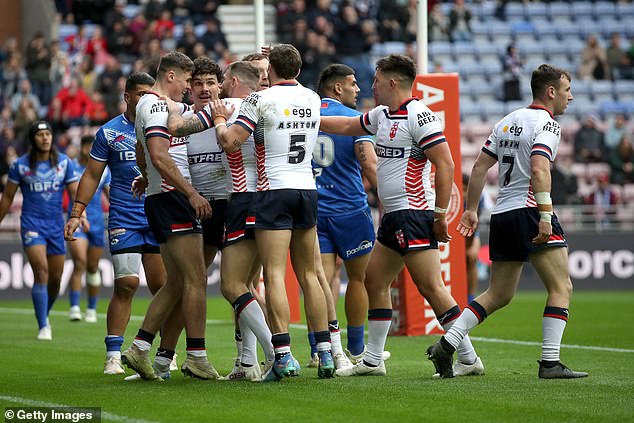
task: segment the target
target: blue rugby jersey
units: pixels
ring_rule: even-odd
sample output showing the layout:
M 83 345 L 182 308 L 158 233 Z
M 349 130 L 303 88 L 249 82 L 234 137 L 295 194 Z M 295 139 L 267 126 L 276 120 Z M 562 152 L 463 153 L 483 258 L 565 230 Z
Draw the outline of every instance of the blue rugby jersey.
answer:
M 62 198 L 65 186 L 78 180 L 79 176 L 72 161 L 66 155 L 59 153 L 57 166 L 52 167 L 50 161 L 38 161 L 34 170 L 29 167 L 29 154 L 20 157 L 13 162 L 8 173 L 8 180 L 18 185 L 22 191 L 23 201 L 21 219 L 23 223 L 25 219 L 58 220 L 63 224 Z
M 106 167 L 93 197 L 86 208 L 86 212 L 88 220 L 91 225 L 95 222 L 103 224 L 104 215 L 101 200 L 102 192 L 105 186 L 110 185 L 111 179 L 109 168 Z M 78 162 L 77 160 L 73 160 L 78 175 L 82 175 L 85 171 L 86 167 Z
M 122 113 L 103 125 L 96 134 L 90 155 L 94 159 L 107 164 L 110 169 L 111 176 L 110 189 L 110 207 L 108 223 L 108 228 L 143 228 L 148 226 L 144 208 L 144 198 L 139 199 L 133 198 L 131 187 L 135 177 L 142 175 L 136 163 L 136 153 L 135 149 L 136 139 L 134 122 L 128 120 Z
M 316 182 L 318 193 L 318 216 L 327 216 L 344 214 L 360 210 L 367 206 L 367 198 L 363 185 L 360 167 L 355 152 L 355 144 L 359 142 L 374 142 L 370 136 L 347 136 L 328 134 L 320 131 L 313 155 L 312 165 L 316 176 Z M 320 111 L 322 116 L 359 116 L 361 113 L 344 105 L 335 99 L 323 98 Z

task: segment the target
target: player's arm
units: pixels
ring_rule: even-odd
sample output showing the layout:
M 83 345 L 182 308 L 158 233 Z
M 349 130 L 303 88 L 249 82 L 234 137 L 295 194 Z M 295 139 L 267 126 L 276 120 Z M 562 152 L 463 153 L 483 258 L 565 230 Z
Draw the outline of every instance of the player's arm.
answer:
M 18 184 L 9 180 L 8 180 L 5 186 L 4 191 L 0 200 L 0 221 L 1 223 L 8 212 L 14 200 L 15 193 L 17 192 Z
M 470 176 L 467 190 L 466 207 L 457 228 L 460 234 L 467 238 L 473 236 L 478 224 L 478 208 L 480 197 L 485 185 L 487 172 L 497 161 L 497 160 L 487 153 L 481 152 L 475 162 Z
M 550 160 L 542 155 L 531 155 L 531 182 L 540 215 L 539 228 L 539 233 L 531 242 L 538 244 L 547 242 L 552 232 L 552 227 L 551 223 L 553 212 L 552 200 L 550 195 L 551 185 Z
M 452 239 L 448 232 L 446 217 L 446 212 L 449 204 L 452 186 L 453 184 L 454 164 L 448 144 L 444 141 L 425 150 L 425 154 L 436 168 L 435 179 L 436 207 L 434 211 L 434 235 L 439 242 L 448 242 Z
M 238 150 L 248 138 L 250 133 L 238 120 L 228 128 L 226 124 L 227 118 L 234 112 L 234 106 L 229 106 L 220 100 L 214 100 L 212 109 L 213 113 L 213 120 L 216 131 L 217 139 L 219 144 L 227 154 Z
M 356 143 L 354 146 L 357 159 L 360 165 L 363 176 L 368 180 L 372 188 L 377 189 L 377 174 L 376 170 L 377 164 L 377 158 L 373 143 L 368 141 L 362 141 Z
M 187 118 L 183 118 L 182 113 L 182 103 L 177 103 L 165 97 L 168 107 L 169 112 L 168 119 L 168 130 L 172 136 L 178 137 L 182 137 L 203 131 L 211 127 L 212 120 L 210 115 L 207 111 L 203 110 Z
M 321 116 L 320 121 L 320 130 L 323 132 L 340 135 L 355 136 L 367 135 L 369 133 L 361 124 L 360 117 L 329 116 Z
M 209 217 L 211 214 L 211 209 L 207 200 L 204 199 L 183 176 L 172 159 L 169 154 L 169 139 L 161 137 L 150 137 L 146 140 L 149 155 L 152 163 L 162 177 L 168 183 L 187 196 L 190 203 L 196 212 L 196 216 L 200 219 Z

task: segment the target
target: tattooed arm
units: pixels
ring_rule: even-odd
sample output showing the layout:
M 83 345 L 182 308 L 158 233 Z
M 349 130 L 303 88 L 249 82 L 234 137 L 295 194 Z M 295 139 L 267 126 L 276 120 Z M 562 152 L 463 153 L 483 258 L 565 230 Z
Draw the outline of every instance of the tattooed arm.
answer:
M 163 98 L 168 105 L 169 112 L 168 121 L 168 130 L 171 135 L 175 137 L 182 137 L 203 131 L 211 127 L 211 118 L 207 111 L 203 110 L 187 118 L 182 118 L 183 108 L 182 103 L 177 103 L 167 98 Z
M 355 143 L 355 153 L 358 161 L 361 167 L 362 174 L 363 174 L 370 184 L 372 188 L 377 189 L 377 174 L 376 170 L 377 164 L 377 157 L 375 152 L 373 143 L 368 141 L 363 141 Z

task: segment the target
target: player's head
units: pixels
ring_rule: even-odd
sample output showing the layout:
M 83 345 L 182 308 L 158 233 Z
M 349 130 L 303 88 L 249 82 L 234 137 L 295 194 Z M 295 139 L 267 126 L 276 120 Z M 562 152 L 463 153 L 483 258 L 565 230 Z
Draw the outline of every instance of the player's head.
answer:
M 360 90 L 357 84 L 354 70 L 348 66 L 341 64 L 331 64 L 322 71 L 319 77 L 318 88 L 318 92 L 321 97 L 330 97 L 338 100 L 345 105 L 352 108 L 356 107 L 357 96 Z
M 93 144 L 94 138 L 94 137 L 90 135 L 85 135 L 81 137 L 80 148 L 80 152 L 82 156 L 87 157 L 89 156 Z
M 571 77 L 570 73 L 562 69 L 546 64 L 542 64 L 532 72 L 531 81 L 531 88 L 533 95 L 533 100 L 541 103 L 552 111 L 553 115 L 558 115 L 563 113 L 567 107 L 568 103 L 573 100 L 571 89 Z
M 238 61 L 230 64 L 225 71 L 224 80 L 220 97 L 223 98 L 239 98 L 257 90 L 260 83 L 261 74 L 257 67 L 252 62 L 244 61 Z
M 126 114 L 130 120 L 134 120 L 135 114 L 136 106 L 141 97 L 151 89 L 155 82 L 154 78 L 147 73 L 143 72 L 137 72 L 129 75 L 126 81 L 124 95 L 124 100 L 126 104 Z
M 376 102 L 383 105 L 387 104 L 395 91 L 402 92 L 410 92 L 416 75 L 416 66 L 412 59 L 403 55 L 392 54 L 377 61 L 373 85 L 373 91 Z
M 48 158 L 53 166 L 57 164 L 57 154 L 55 149 L 53 146 L 53 131 L 51 126 L 46 120 L 41 120 L 33 123 L 29 128 L 29 132 L 28 132 L 30 144 L 30 168 L 35 169 L 38 158 L 38 153 L 43 154 L 48 154 Z
M 168 91 L 168 95 L 175 101 L 181 101 L 185 93 L 190 87 L 191 74 L 194 67 L 192 60 L 184 54 L 176 51 L 173 51 L 161 57 L 157 71 L 157 79 L 164 87 Z
M 270 86 L 268 74 L 269 62 L 268 56 L 258 53 L 254 53 L 246 56 L 242 58 L 242 61 L 250 62 L 257 67 L 260 73 L 260 79 L 259 86 L 257 90 L 262 90 Z
M 192 95 L 197 108 L 210 103 L 213 99 L 217 99 L 219 95 L 221 86 L 223 79 L 222 71 L 218 64 L 206 56 L 202 56 L 194 59 L 194 66 L 191 83 Z
M 270 76 L 274 77 L 278 80 L 291 80 L 296 78 L 299 74 L 302 64 L 301 56 L 298 50 L 293 46 L 289 44 L 282 44 L 272 48 L 269 54 L 270 70 Z

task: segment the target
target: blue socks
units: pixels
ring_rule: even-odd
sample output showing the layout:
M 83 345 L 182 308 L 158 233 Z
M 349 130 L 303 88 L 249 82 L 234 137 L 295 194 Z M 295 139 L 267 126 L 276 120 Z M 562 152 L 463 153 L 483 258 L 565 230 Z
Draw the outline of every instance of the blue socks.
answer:
M 36 283 L 34 283 L 32 289 L 32 299 L 35 312 L 36 318 L 38 322 L 39 329 L 41 329 L 47 325 L 48 306 L 49 302 L 47 285 Z
M 315 339 L 315 333 L 313 332 L 309 332 L 308 334 L 308 338 L 311 350 L 311 357 L 315 354 L 317 353 L 317 343 Z
M 347 337 L 348 343 L 347 348 L 349 352 L 353 355 L 357 355 L 361 354 L 364 350 L 364 325 L 359 326 L 347 326 Z
M 79 306 L 80 304 L 81 291 L 75 291 L 71 290 L 69 293 L 70 306 L 72 307 L 75 306 Z
M 98 296 L 89 296 L 88 301 L 88 309 L 96 309 L 97 304 Z

